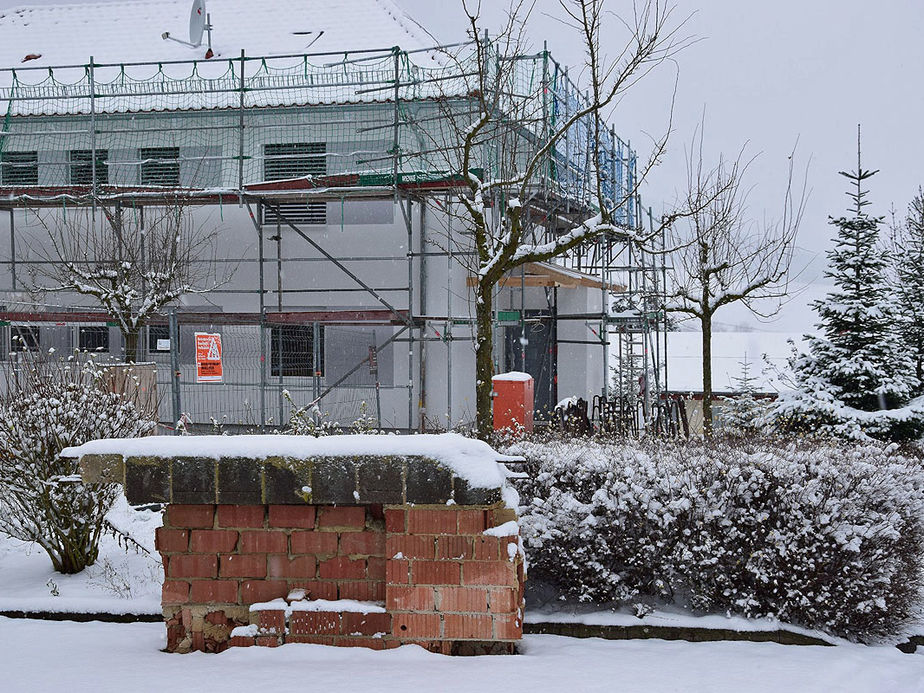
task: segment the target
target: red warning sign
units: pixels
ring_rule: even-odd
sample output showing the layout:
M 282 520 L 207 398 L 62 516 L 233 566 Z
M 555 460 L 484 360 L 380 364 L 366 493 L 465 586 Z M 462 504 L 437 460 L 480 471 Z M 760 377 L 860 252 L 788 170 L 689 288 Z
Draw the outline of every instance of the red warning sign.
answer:
M 210 333 L 195 333 L 197 377 L 197 382 L 222 382 L 223 377 L 221 335 Z

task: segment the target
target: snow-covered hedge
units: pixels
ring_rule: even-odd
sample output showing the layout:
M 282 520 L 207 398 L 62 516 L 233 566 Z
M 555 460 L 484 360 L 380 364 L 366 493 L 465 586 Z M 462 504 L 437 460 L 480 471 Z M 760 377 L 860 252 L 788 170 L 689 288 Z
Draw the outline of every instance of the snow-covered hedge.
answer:
M 708 444 L 665 441 L 605 443 L 585 441 L 517 443 L 507 451 L 530 459 L 529 479 L 521 480 L 522 526 L 532 576 L 556 587 L 563 596 L 591 602 L 675 601 L 698 611 L 737 613 L 752 617 L 769 617 L 861 640 L 896 632 L 921 604 L 921 572 L 924 553 L 924 477 L 919 460 L 900 456 L 892 448 L 819 446 L 804 442 L 765 441 L 722 441 Z

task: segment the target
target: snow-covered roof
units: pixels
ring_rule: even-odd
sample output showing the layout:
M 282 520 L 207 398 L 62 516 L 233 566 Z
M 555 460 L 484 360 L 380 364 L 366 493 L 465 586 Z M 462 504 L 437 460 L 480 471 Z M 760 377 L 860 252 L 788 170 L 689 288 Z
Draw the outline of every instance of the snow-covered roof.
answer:
M 164 32 L 188 41 L 192 0 L 117 0 L 108 2 L 24 7 L 0 10 L 0 68 L 20 67 L 27 56 L 41 56 L 26 62 L 27 66 L 84 65 L 92 54 L 97 63 L 114 63 L 203 59 L 206 49 L 206 40 L 196 49 L 162 38 Z M 405 50 L 425 48 L 435 43 L 422 28 L 391 0 L 208 0 L 206 6 L 213 26 L 212 43 L 216 57 L 235 57 L 244 49 L 248 55 L 276 55 L 400 47 Z
M 784 370 L 791 353 L 790 339 L 799 347 L 803 342 L 803 335 L 799 333 L 756 332 L 714 332 L 712 342 L 712 374 L 714 392 L 735 391 L 743 374 L 744 362 L 749 362 L 749 373 L 757 390 L 764 392 L 777 392 L 783 387 L 775 376 L 774 369 Z M 667 335 L 668 359 L 668 390 L 678 392 L 702 392 L 702 361 L 701 350 L 702 334 L 698 332 L 672 332 Z

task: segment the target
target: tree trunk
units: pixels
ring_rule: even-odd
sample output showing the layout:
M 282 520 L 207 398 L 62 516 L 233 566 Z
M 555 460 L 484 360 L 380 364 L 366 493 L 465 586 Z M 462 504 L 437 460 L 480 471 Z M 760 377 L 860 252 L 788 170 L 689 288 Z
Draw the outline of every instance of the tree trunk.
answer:
M 476 321 L 476 361 L 475 365 L 476 385 L 476 435 L 485 441 L 493 433 L 492 399 L 493 387 L 492 378 L 494 374 L 493 361 L 493 319 L 492 288 L 490 284 L 479 283 L 476 288 L 476 303 L 475 307 Z
M 140 327 L 124 333 L 125 345 L 125 353 L 124 358 L 127 363 L 135 363 L 138 357 Z
M 712 332 L 711 315 L 704 314 L 701 319 L 702 339 L 703 397 L 703 430 L 705 438 L 711 438 L 713 433 L 712 386 L 712 365 L 711 361 L 712 349 Z

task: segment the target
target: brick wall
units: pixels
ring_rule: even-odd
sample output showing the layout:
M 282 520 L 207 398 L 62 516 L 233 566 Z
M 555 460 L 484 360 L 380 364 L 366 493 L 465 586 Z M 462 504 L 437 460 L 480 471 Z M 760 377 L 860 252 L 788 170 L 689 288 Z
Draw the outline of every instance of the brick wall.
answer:
M 220 651 L 228 647 L 234 627 L 256 625 L 254 635 L 235 637 L 233 645 L 277 645 L 288 641 L 384 648 L 415 642 L 433 651 L 451 653 L 511 652 L 522 631 L 523 566 L 519 556 L 510 546 L 517 538 L 484 535 L 484 531 L 516 517 L 500 504 L 483 507 L 434 506 L 192 505 L 170 504 L 157 535 L 157 548 L 162 553 L 165 575 L 162 598 L 170 651 Z M 352 600 L 384 603 L 386 613 L 304 612 L 295 607 L 253 610 L 249 607 L 282 598 L 301 588 L 310 600 Z

